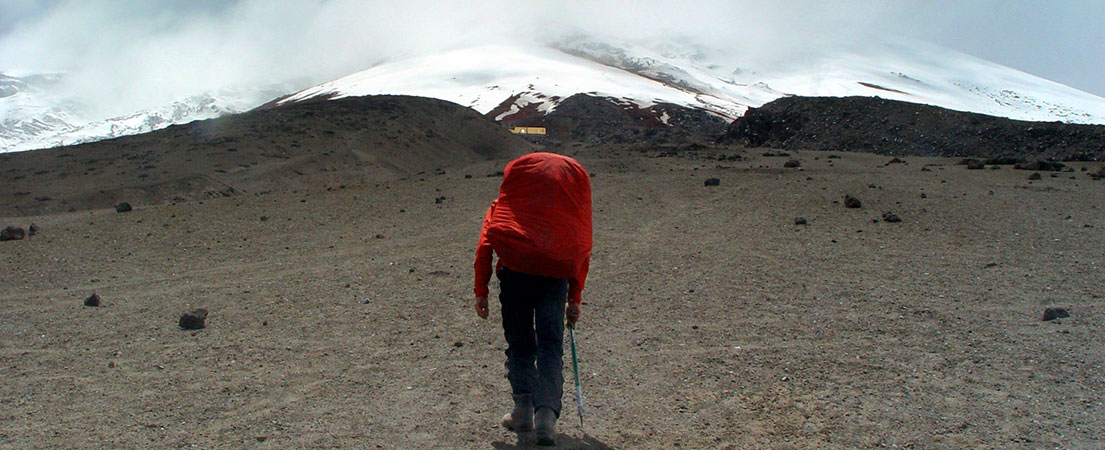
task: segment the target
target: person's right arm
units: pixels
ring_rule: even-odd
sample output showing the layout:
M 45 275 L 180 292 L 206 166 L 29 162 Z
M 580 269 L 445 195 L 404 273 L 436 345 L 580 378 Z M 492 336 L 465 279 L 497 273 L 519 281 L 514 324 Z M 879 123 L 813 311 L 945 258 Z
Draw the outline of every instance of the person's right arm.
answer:
M 492 271 L 492 256 L 493 250 L 486 236 L 487 229 L 497 201 L 492 202 L 486 213 L 482 226 L 476 251 L 476 256 L 474 266 L 475 277 L 474 286 L 475 301 L 474 306 L 479 317 L 487 319 L 488 314 L 488 304 L 487 299 L 489 291 L 488 286 Z

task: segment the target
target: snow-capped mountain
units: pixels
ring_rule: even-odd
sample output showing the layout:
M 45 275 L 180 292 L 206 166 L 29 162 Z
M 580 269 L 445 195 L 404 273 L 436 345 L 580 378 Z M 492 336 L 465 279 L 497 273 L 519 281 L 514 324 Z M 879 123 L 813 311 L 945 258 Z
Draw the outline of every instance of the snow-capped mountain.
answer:
M 549 113 L 570 96 L 581 93 L 608 98 L 627 109 L 658 110 L 654 105 L 669 104 L 705 111 L 730 121 L 752 108 L 784 96 L 874 96 L 1022 120 L 1105 124 L 1105 99 L 1100 97 L 1003 66 L 940 47 L 914 42 L 872 42 L 775 58 L 751 57 L 737 49 L 674 40 L 628 43 L 577 37 L 544 44 L 515 43 L 473 46 L 389 61 L 351 75 L 291 94 L 290 84 L 200 93 L 164 105 L 115 117 L 96 116 L 87 104 L 57 88 L 65 77 L 58 75 L 12 76 L 0 75 L 0 152 L 33 149 L 86 142 L 150 131 L 171 125 L 249 110 L 275 97 L 287 95 L 265 108 L 301 101 L 381 94 L 417 95 L 452 101 L 504 121 L 523 110 L 528 115 Z
M 285 94 L 289 88 L 285 86 L 272 86 L 253 89 L 227 89 L 188 96 L 164 105 L 120 116 L 102 117 L 89 105 L 75 96 L 65 94 L 62 85 L 65 76 L 57 74 L 46 74 L 17 77 L 0 74 L 0 152 L 20 151 L 76 144 L 153 131 L 172 125 L 246 111 L 269 99 Z
M 313 99 L 383 94 L 404 94 L 439 98 L 465 105 L 484 113 L 496 111 L 494 119 L 502 120 L 534 103 L 541 114 L 550 112 L 564 99 L 579 92 L 633 103 L 642 109 L 658 103 L 669 103 L 707 111 L 730 120 L 740 116 L 747 109 L 784 96 L 875 96 L 1023 120 L 1105 124 L 1105 99 L 1019 71 L 947 49 L 919 43 L 876 43 L 853 49 L 839 48 L 804 60 L 789 60 L 785 64 L 745 62 L 734 52 L 671 41 L 649 44 L 612 43 L 576 38 L 544 46 L 501 44 L 465 48 L 381 64 L 355 74 L 299 92 L 277 102 L 283 104 Z

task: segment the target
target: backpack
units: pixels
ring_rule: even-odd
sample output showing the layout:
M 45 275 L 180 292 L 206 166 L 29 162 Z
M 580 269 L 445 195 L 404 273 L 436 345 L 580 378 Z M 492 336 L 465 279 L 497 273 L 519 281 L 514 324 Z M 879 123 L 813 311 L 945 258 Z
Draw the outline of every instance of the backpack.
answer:
M 498 255 L 501 265 L 518 272 L 561 279 L 575 278 L 588 257 L 592 246 L 591 190 L 589 175 L 577 161 L 565 156 L 549 153 L 532 153 L 519 158 L 506 165 L 498 198 L 487 215 L 486 238 Z

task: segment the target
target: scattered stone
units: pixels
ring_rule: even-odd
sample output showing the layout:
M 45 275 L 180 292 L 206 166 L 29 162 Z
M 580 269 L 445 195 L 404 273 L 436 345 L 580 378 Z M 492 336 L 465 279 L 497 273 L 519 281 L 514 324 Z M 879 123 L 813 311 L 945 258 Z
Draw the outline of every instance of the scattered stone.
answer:
M 1038 160 L 1038 161 L 1016 164 L 1013 168 L 1020 170 L 1043 171 L 1062 171 L 1065 165 L 1059 162 Z
M 20 227 L 8 226 L 0 232 L 0 241 L 20 240 L 24 239 L 25 235 L 25 231 Z
M 128 212 L 133 210 L 133 207 L 127 202 L 120 202 L 115 205 L 115 209 L 117 213 L 119 213 Z
M 1014 165 L 1022 163 L 1024 159 L 1012 157 L 996 157 L 994 158 L 990 158 L 985 161 L 985 164 L 990 165 Z
M 382 234 L 376 234 L 375 237 L 377 239 L 383 239 L 386 237 Z
M 708 187 L 713 186 L 719 186 L 720 184 L 720 179 L 716 178 L 709 178 L 704 181 L 704 186 Z
M 93 307 L 97 307 L 101 306 L 101 298 L 94 292 L 92 295 L 85 299 L 84 304 L 86 306 Z
M 463 342 L 459 341 L 455 341 L 457 342 L 454 342 L 453 346 L 459 348 L 463 346 L 464 345 Z
M 922 172 L 932 172 L 930 171 L 932 170 L 927 167 L 923 167 L 919 170 Z
M 1032 174 L 1027 178 L 1030 180 L 1040 180 L 1042 179 L 1042 175 L 1039 173 L 1037 172 Z
M 435 204 L 439 204 L 443 203 L 446 199 L 446 197 L 444 196 L 440 196 L 435 198 Z
M 33 236 L 37 234 L 40 229 L 36 224 L 32 223 L 31 223 L 28 229 L 28 236 Z
M 801 162 L 800 161 L 795 159 L 791 159 L 784 163 L 784 168 L 797 168 L 801 166 Z
M 803 217 L 796 217 L 794 220 L 794 224 L 797 225 L 806 225 L 808 224 L 807 220 Z
M 920 196 L 920 198 L 925 199 L 927 198 L 927 194 L 925 193 L 921 193 Z
M 966 165 L 968 170 L 980 170 L 985 168 L 985 164 L 983 162 L 976 159 L 970 159 Z
M 896 223 L 901 222 L 901 218 L 895 214 L 890 212 L 887 212 L 882 215 L 883 220 L 889 223 Z
M 897 157 L 895 157 L 886 163 L 887 165 L 896 164 L 908 164 L 906 161 L 901 159 Z
M 831 154 L 826 157 L 828 159 L 839 159 L 840 157 L 840 156 L 835 154 Z
M 191 330 L 196 330 L 205 328 L 205 321 L 208 313 L 207 309 L 197 309 L 184 313 L 179 320 L 179 326 L 184 329 Z
M 465 174 L 464 177 L 466 179 L 471 179 L 472 177 L 472 175 L 470 174 Z
M 1047 321 L 1054 320 L 1060 318 L 1065 318 L 1069 317 L 1069 312 L 1064 308 L 1054 307 L 1045 309 L 1042 318 L 1043 321 Z
M 853 209 L 862 207 L 861 201 L 856 198 L 849 195 L 845 195 L 844 202 L 844 206 L 848 208 L 853 208 Z
M 762 154 L 762 156 L 769 157 L 789 157 L 790 155 L 789 153 L 783 152 L 770 152 L 770 151 Z

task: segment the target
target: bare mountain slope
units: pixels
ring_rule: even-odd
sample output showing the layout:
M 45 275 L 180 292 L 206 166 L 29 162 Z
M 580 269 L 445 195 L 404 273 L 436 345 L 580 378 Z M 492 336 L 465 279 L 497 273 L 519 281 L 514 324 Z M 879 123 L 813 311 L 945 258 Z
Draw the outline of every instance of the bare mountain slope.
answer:
M 787 97 L 750 110 L 742 117 L 733 122 L 720 141 L 754 147 L 763 146 L 799 150 L 837 150 L 844 149 L 905 156 L 969 156 L 991 158 L 1041 158 L 1075 160 L 1105 160 L 1105 126 L 1043 122 L 1027 122 L 912 103 L 868 97 Z
M 150 203 L 240 194 L 303 186 L 338 187 L 342 185 L 391 179 L 487 159 L 506 158 L 531 150 L 533 146 L 471 110 L 442 100 L 400 96 L 374 96 L 302 103 L 170 127 L 160 131 L 82 145 L 0 155 L 0 185 L 5 186 L 0 215 L 19 215 L 110 207 L 120 201 Z

